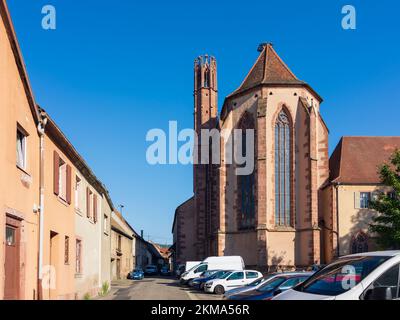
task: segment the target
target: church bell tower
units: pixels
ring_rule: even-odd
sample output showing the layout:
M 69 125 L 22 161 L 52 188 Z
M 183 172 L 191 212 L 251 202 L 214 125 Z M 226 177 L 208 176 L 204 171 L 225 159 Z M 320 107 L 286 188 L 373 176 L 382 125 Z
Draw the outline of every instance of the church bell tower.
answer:
M 194 128 L 197 135 L 197 142 L 195 145 L 195 162 L 193 168 L 193 183 L 195 212 L 196 244 L 196 250 L 197 258 L 202 260 L 208 256 L 215 254 L 216 249 L 215 236 L 217 209 L 217 196 L 216 165 L 208 164 L 201 164 L 201 153 L 203 141 L 201 141 L 201 130 L 206 128 L 210 130 L 216 128 L 218 108 L 217 99 L 217 65 L 216 60 L 213 56 L 204 55 L 195 59 L 194 66 Z

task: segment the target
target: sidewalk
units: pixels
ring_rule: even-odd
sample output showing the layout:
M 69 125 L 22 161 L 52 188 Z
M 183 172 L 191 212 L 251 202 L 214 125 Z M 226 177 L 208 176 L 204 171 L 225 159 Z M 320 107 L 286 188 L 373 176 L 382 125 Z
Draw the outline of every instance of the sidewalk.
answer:
M 121 289 L 126 289 L 134 285 L 135 283 L 134 281 L 127 279 L 123 279 L 119 280 L 115 280 L 111 282 L 111 287 L 108 293 L 104 296 L 99 296 L 94 299 L 95 300 L 112 300 L 114 299 L 117 292 Z

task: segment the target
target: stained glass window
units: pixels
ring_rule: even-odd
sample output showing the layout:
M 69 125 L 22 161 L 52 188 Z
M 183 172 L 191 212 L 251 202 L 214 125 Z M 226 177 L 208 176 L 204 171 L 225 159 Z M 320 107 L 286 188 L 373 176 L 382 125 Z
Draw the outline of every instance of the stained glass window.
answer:
M 278 116 L 275 126 L 275 221 L 276 225 L 282 225 L 291 226 L 291 168 L 291 134 L 290 123 L 288 117 L 284 111 L 281 111 Z

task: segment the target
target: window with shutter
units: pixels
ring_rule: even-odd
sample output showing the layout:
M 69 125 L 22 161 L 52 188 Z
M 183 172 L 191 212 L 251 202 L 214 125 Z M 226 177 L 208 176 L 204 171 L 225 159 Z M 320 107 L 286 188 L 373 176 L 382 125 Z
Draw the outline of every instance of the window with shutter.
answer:
M 66 167 L 66 202 L 69 204 L 71 204 L 71 168 L 68 164 Z
M 57 152 L 55 151 L 54 150 L 53 157 L 53 187 L 54 193 L 55 195 L 59 195 L 59 156 Z
M 93 219 L 94 223 L 97 223 L 97 196 L 95 193 L 93 196 Z
M 86 205 L 87 217 L 90 218 L 91 216 L 90 212 L 91 208 L 89 207 L 91 207 L 90 203 L 91 197 L 91 193 L 88 187 L 87 186 L 86 193 Z
M 360 209 L 360 192 L 355 192 L 354 195 L 354 208 L 356 209 Z

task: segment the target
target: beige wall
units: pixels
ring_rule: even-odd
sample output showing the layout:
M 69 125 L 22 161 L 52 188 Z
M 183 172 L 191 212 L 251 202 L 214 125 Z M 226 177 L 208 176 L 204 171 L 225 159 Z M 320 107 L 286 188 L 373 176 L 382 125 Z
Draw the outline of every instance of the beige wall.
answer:
M 338 187 L 338 214 L 339 236 L 339 255 L 351 254 L 351 249 L 352 237 L 361 231 L 367 234 L 370 239 L 368 244 L 370 252 L 377 249 L 373 239 L 373 235 L 368 230 L 368 226 L 372 221 L 372 217 L 376 215 L 376 211 L 368 209 L 362 209 L 356 208 L 355 201 L 355 194 L 361 192 L 368 192 L 373 193 L 379 191 L 388 191 L 388 189 L 374 185 L 342 185 Z
M 101 231 L 100 229 L 101 235 L 101 272 L 100 283 L 102 284 L 107 283 L 111 284 L 111 262 L 110 264 L 111 258 L 111 225 L 112 209 L 105 196 L 103 194 L 102 203 L 102 210 Z
M 17 216 L 21 219 L 20 275 L 19 290 L 21 299 L 34 299 L 37 292 L 37 261 L 38 225 L 38 214 L 34 213 L 34 207 L 38 208 L 39 202 L 39 140 L 34 119 L 32 115 L 22 81 L 16 64 L 15 59 L 3 21 L 3 10 L 0 20 L 0 105 L 1 109 L 0 124 L 0 226 L 0 301 L 3 297 L 5 274 L 4 265 L 5 243 L 5 222 L 6 214 Z M 27 141 L 27 165 L 25 171 L 16 167 L 16 140 L 17 122 L 29 134 Z
M 75 274 L 75 290 L 78 299 L 82 299 L 86 294 L 92 297 L 98 294 L 99 288 L 101 287 L 100 276 L 101 258 L 102 214 L 102 197 L 98 191 L 91 185 L 88 182 L 80 172 L 77 172 L 75 176 L 72 176 L 72 182 L 74 187 L 76 176 L 80 178 L 80 189 L 74 192 L 73 201 L 79 196 L 80 200 L 78 203 L 80 208 L 77 208 L 74 201 L 75 213 L 75 231 L 76 237 L 82 241 L 83 248 L 82 261 L 82 272 L 78 274 Z M 97 221 L 95 222 L 93 218 L 93 203 L 91 203 L 91 217 L 87 218 L 86 195 L 86 191 L 88 187 L 93 194 L 97 196 Z
M 54 165 L 53 156 L 55 150 L 59 155 L 67 164 L 71 166 L 71 176 L 75 177 L 77 172 L 73 164 L 64 153 L 46 133 L 45 138 L 44 187 L 45 185 L 44 214 L 44 224 L 43 263 L 44 267 L 49 266 L 54 267 L 55 273 L 55 287 L 51 289 L 43 288 L 43 295 L 44 299 L 75 299 L 75 264 L 76 250 L 75 222 L 74 193 L 71 193 L 72 198 L 71 204 L 68 204 L 58 196 L 54 194 L 53 183 L 54 176 L 53 171 Z M 64 263 L 65 237 L 69 237 L 69 263 Z M 50 238 L 51 232 L 58 233 L 53 240 L 53 250 L 51 250 L 51 243 Z M 83 251 L 82 255 L 86 254 Z

